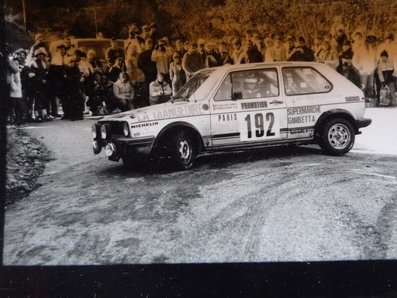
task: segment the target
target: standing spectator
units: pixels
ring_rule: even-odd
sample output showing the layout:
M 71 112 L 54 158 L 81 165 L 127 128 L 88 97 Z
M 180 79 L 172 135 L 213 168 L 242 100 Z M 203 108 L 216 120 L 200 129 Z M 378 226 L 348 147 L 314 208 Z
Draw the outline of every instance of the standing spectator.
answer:
M 350 41 L 348 40 L 347 39 L 344 43 L 340 52 L 338 52 L 339 61 L 339 65 L 342 65 L 342 57 L 345 58 L 352 59 L 353 55 L 353 53 Z
M 296 47 L 292 50 L 291 55 L 289 60 L 292 61 L 314 61 L 314 56 L 313 52 L 310 48 L 306 46 L 306 42 L 303 36 L 299 36 L 297 44 Z
M 135 93 L 134 90 L 133 86 L 130 81 L 127 73 L 123 72 L 119 74 L 119 79 L 114 83 L 113 88 L 113 93 L 117 101 L 117 105 L 120 110 L 125 111 L 130 110 L 134 108 L 133 102 Z
M 322 45 L 323 47 L 322 40 L 320 37 L 316 37 L 314 40 L 313 44 L 312 49 L 315 59 L 315 61 L 319 60 L 318 56 L 322 50 Z
M 289 61 L 293 53 L 293 51 L 295 47 L 295 37 L 292 35 L 288 35 L 286 39 L 286 42 L 284 46 L 285 47 L 286 57 L 286 61 Z
M 118 57 L 115 61 L 114 65 L 111 67 L 108 73 L 108 77 L 110 82 L 115 83 L 119 78 L 119 76 L 121 72 L 125 72 L 126 70 L 126 65 L 125 67 L 124 59 L 120 57 Z
M 325 39 L 324 39 L 318 52 L 316 61 L 322 63 L 324 63 L 330 66 L 335 69 L 336 69 L 339 63 L 338 54 L 333 50 L 329 41 Z
M 181 57 L 183 57 L 186 52 L 184 45 L 184 44 L 181 39 L 177 39 L 175 42 L 175 51 L 178 51 L 179 52 Z
M 142 70 L 144 74 L 145 80 L 145 85 L 142 96 L 142 100 L 141 105 L 143 106 L 147 106 L 150 104 L 149 101 L 149 84 L 156 79 L 157 72 L 156 65 L 151 59 L 153 48 L 153 41 L 150 39 L 146 39 L 145 42 L 145 50 L 138 55 L 138 68 Z
M 34 53 L 34 60 L 31 61 L 29 69 L 29 74 L 30 82 L 32 90 L 33 101 L 32 112 L 32 118 L 40 122 L 44 120 L 51 119 L 47 117 L 46 109 L 47 107 L 46 89 L 47 79 L 47 64 L 45 59 L 47 52 L 44 48 L 38 48 Z M 36 117 L 36 111 L 38 115 L 36 119 Z
M 361 31 L 356 31 L 353 36 L 352 47 L 353 54 L 354 53 L 358 51 L 358 50 L 364 46 L 364 40 L 363 35 Z
M 31 47 L 28 54 L 27 60 L 27 64 L 30 65 L 30 64 L 35 58 L 35 54 L 34 54 L 37 49 L 41 48 L 44 53 L 45 57 L 45 61 L 44 61 L 47 65 L 48 66 L 49 61 L 51 57 L 50 56 L 49 57 L 50 53 L 48 46 L 42 33 L 37 33 L 35 36 L 35 41 L 33 45 Z
M 241 64 L 246 63 L 246 54 L 242 47 L 242 44 L 240 39 L 239 38 L 235 38 L 232 43 L 233 47 L 232 57 L 233 63 L 234 64 Z
M 353 66 L 352 61 L 351 55 L 347 54 L 340 56 L 340 60 L 341 62 L 339 66 L 337 67 L 337 71 L 353 83 L 358 87 L 361 88 L 360 76 L 358 70 Z
M 120 47 L 119 47 L 117 43 L 117 40 L 114 36 L 111 40 L 111 47 L 107 49 L 106 54 L 106 58 L 108 65 L 108 67 L 112 67 L 114 65 L 117 58 L 121 58 L 123 60 L 125 59 L 125 55 L 124 50 Z
M 197 50 L 197 44 L 193 42 L 193 43 L 190 44 L 188 52 L 185 53 L 182 60 L 182 66 L 185 72 L 188 81 L 191 78 L 195 72 L 203 68 L 204 68 L 204 60 L 203 62 L 202 57 L 200 54 Z
M 247 52 L 246 50 L 247 63 L 254 63 L 263 62 L 263 58 L 261 53 L 256 47 L 251 40 L 248 40 L 247 43 Z
M 28 109 L 30 97 L 30 87 L 28 74 L 29 72 L 29 68 L 26 63 L 27 55 L 27 51 L 24 49 L 18 49 L 15 53 L 17 60 L 18 58 L 22 89 L 23 120 L 21 121 L 25 122 L 28 118 Z
M 81 73 L 80 83 L 81 82 L 80 88 L 82 92 L 82 94 L 85 100 L 84 102 L 85 104 L 85 109 L 84 113 L 89 113 L 88 108 L 91 104 L 90 100 L 93 98 L 94 88 L 94 69 L 92 65 L 87 61 L 87 56 L 85 52 L 81 51 L 79 51 L 79 61 L 78 66 Z
M 151 60 L 156 63 L 156 66 L 157 74 L 162 73 L 165 75 L 165 79 L 168 83 L 169 81 L 169 65 L 171 58 L 171 54 L 166 49 L 166 42 L 162 39 L 160 39 L 157 45 L 153 51 L 151 56 Z
M 360 76 L 362 87 L 366 97 L 373 98 L 375 94 L 374 91 L 374 75 L 378 60 L 377 53 L 376 41 L 377 37 L 373 33 L 369 33 L 366 38 L 365 44 L 354 53 L 352 62 L 354 66 L 358 69 Z
M 221 42 L 219 46 L 220 60 L 220 65 L 233 64 L 233 61 L 230 55 L 229 56 L 229 51 L 228 51 L 226 42 Z
M 156 80 L 150 83 L 149 87 L 150 101 L 150 105 L 153 105 L 167 102 L 169 100 L 172 93 L 172 90 L 168 83 L 165 81 L 163 73 L 159 73 Z
M 77 55 L 75 55 L 65 68 L 65 92 L 66 90 L 65 98 L 63 104 L 63 108 L 64 114 L 62 118 L 64 120 L 68 119 L 72 121 L 79 120 L 83 120 L 84 107 L 85 99 L 80 88 L 81 88 L 81 73 L 78 65 L 79 59 Z
M 138 53 L 135 47 L 133 45 L 129 54 L 126 58 L 126 69 L 130 80 L 134 87 L 135 91 L 135 98 L 134 102 L 135 108 L 145 106 L 145 100 L 146 102 L 145 95 L 146 95 L 145 90 L 146 86 L 145 85 L 145 76 L 142 70 L 138 66 Z
M 19 62 L 17 58 L 12 58 L 15 65 L 15 71 L 10 73 L 10 90 L 9 99 L 10 115 L 11 123 L 15 123 L 18 126 L 25 123 L 25 106 L 23 100 L 22 89 L 21 76 L 19 66 Z
M 273 46 L 266 51 L 265 61 L 268 62 L 275 62 L 286 61 L 286 50 L 284 46 L 282 44 L 281 38 L 278 36 L 276 36 L 274 40 L 274 42 Z
M 54 117 L 62 117 L 58 113 L 58 108 L 57 97 L 62 102 L 64 101 L 65 95 L 64 74 L 66 65 L 69 59 L 66 54 L 66 48 L 64 44 L 60 44 L 57 48 L 56 52 L 50 64 L 48 71 L 48 93 L 50 98 L 51 114 Z
M 145 23 L 142 27 L 142 31 L 141 35 L 140 35 L 143 41 L 142 50 L 144 47 L 144 41 L 149 38 L 150 38 L 150 26 L 146 24 Z
M 334 36 L 334 41 L 333 39 L 334 45 L 337 49 L 337 51 L 341 51 L 341 49 L 345 41 L 349 39 L 348 38 L 345 32 L 344 33 L 344 29 L 340 28 Z
M 76 49 L 75 45 L 71 43 L 71 38 L 69 37 L 65 37 L 64 40 L 65 47 L 66 53 L 67 58 L 68 56 L 69 62 L 72 58 L 73 59 Z
M 184 69 L 183 71 L 181 55 L 180 53 L 176 51 L 173 55 L 173 62 L 170 63 L 170 77 L 172 84 L 172 94 L 175 95 L 178 91 L 186 82 L 186 75 Z
M 205 67 L 207 68 L 214 67 L 222 65 L 220 59 L 220 54 L 216 51 L 214 42 L 210 41 L 208 42 L 207 42 L 205 50 L 206 51 L 205 56 L 206 58 L 205 63 Z
M 150 38 L 153 42 L 153 44 L 157 44 L 158 40 L 159 36 L 158 38 L 158 27 L 156 23 L 154 22 L 153 21 L 150 25 Z
M 387 33 L 385 39 L 383 43 L 379 44 L 377 51 L 379 52 L 378 57 L 384 51 L 386 51 L 388 54 L 388 61 L 389 61 L 393 62 L 395 57 L 397 56 L 397 44 L 394 40 L 394 35 L 392 32 L 388 32 L 390 33 Z
M 384 88 L 386 85 L 389 90 L 390 98 L 390 106 L 396 106 L 397 104 L 395 92 L 396 89 L 395 84 L 395 79 L 393 76 L 394 68 L 393 61 L 391 61 L 390 62 L 388 53 L 385 49 L 380 55 L 380 59 L 377 70 L 379 79 L 383 88 Z
M 144 45 L 144 39 L 138 34 L 139 30 L 138 26 L 134 23 L 130 25 L 129 26 L 128 30 L 129 34 L 129 38 L 125 41 L 125 52 L 127 57 L 129 54 L 129 50 L 130 52 L 133 46 L 137 52 L 141 52 Z

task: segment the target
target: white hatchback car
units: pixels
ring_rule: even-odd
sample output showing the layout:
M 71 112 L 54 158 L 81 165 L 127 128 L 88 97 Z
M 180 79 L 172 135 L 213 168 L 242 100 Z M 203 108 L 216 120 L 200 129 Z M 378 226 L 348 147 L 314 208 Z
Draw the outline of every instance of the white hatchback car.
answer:
M 98 154 L 103 147 L 109 159 L 117 161 L 121 158 L 128 166 L 145 157 L 171 157 L 179 169 L 192 168 L 195 157 L 206 152 L 233 150 L 242 150 L 289 144 L 303 144 L 318 143 L 326 153 L 333 155 L 343 155 L 353 147 L 355 135 L 360 133 L 358 129 L 368 126 L 372 119 L 364 119 L 365 99 L 362 91 L 347 79 L 325 64 L 306 62 L 269 63 L 230 65 L 202 70 L 196 73 L 169 102 L 109 116 L 100 119 L 92 128 L 94 153 Z

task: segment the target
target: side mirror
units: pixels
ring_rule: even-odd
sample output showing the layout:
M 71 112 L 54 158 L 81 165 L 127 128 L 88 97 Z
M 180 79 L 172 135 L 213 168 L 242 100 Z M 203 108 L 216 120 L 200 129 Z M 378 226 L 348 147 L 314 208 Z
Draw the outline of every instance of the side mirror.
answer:
M 237 100 L 242 99 L 242 92 L 233 92 L 232 100 Z

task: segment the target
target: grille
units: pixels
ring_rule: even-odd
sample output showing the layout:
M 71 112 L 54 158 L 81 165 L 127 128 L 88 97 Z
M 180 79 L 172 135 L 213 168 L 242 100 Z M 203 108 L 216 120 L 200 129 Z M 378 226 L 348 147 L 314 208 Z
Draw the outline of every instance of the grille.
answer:
M 108 122 L 103 122 L 100 124 L 105 124 L 105 123 L 110 125 L 110 131 L 112 136 L 123 136 L 123 123 L 125 122 L 119 121 L 106 121 Z

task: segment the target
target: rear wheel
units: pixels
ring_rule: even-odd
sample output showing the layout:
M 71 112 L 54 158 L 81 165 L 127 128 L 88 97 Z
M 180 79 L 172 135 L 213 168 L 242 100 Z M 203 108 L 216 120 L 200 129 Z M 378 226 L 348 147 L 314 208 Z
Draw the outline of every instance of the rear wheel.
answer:
M 194 164 L 194 160 L 197 154 L 197 148 L 195 148 L 194 143 L 190 135 L 187 132 L 183 131 L 179 132 L 172 137 L 170 143 L 170 154 L 173 161 L 174 166 L 178 169 L 184 170 L 192 168 L 193 164 Z
M 329 121 L 324 125 L 321 138 L 320 145 L 323 150 L 329 154 L 337 156 L 343 155 L 350 151 L 354 144 L 355 139 L 355 135 L 354 130 L 352 124 L 348 120 L 341 118 L 334 118 Z

